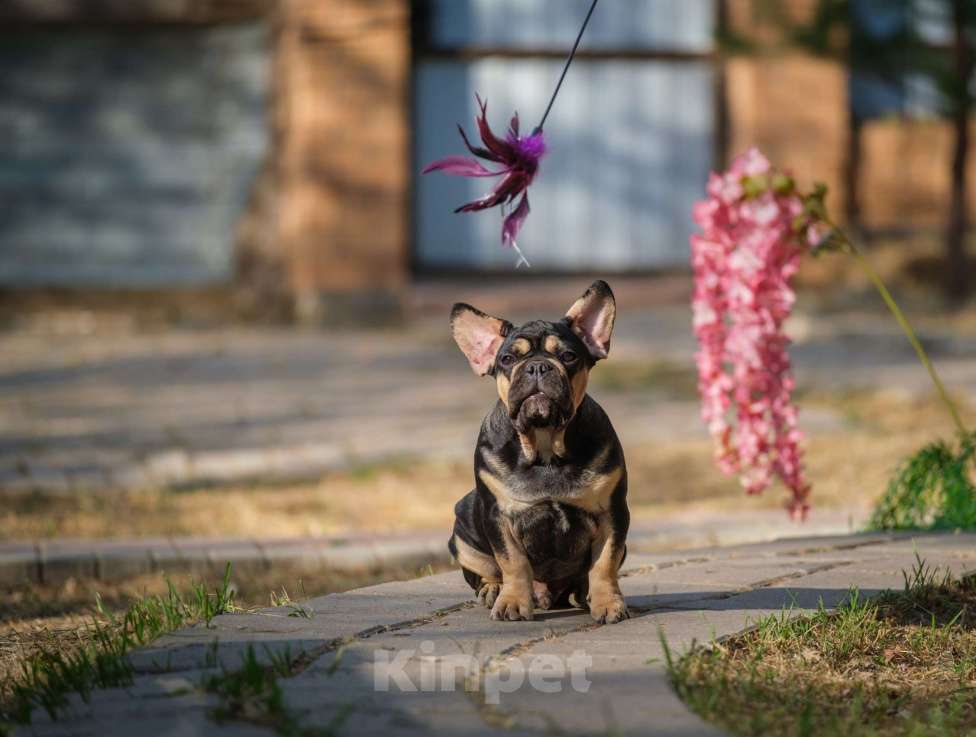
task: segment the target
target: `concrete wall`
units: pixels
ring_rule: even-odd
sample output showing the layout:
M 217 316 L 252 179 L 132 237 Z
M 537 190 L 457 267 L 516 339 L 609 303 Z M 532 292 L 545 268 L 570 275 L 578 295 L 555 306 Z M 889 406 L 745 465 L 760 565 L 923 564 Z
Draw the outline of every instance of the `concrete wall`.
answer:
M 266 106 L 269 87 L 270 53 L 266 23 L 253 21 L 215 26 L 165 27 L 157 26 L 0 29 L 0 284 L 19 287 L 58 285 L 100 287 L 181 286 L 226 282 L 232 277 L 237 223 L 246 208 L 254 179 L 267 150 Z

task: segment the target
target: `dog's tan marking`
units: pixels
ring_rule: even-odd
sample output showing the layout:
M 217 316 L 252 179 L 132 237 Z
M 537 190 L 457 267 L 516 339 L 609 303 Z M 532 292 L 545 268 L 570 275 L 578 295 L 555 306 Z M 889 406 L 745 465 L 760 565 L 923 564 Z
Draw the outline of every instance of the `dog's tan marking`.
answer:
M 585 397 L 588 383 L 588 370 L 582 366 L 570 380 L 574 411 L 577 410 Z
M 524 356 L 531 352 L 532 348 L 531 344 L 527 338 L 518 338 L 512 342 L 511 348 L 514 353 L 519 356 Z
M 509 474 L 509 470 L 496 454 L 484 447 L 481 451 L 482 458 L 490 468 L 492 473 L 499 478 L 505 477 Z
M 608 513 L 600 517 L 596 533 L 591 546 L 591 565 L 588 575 L 588 599 L 591 615 L 598 622 L 615 623 L 629 616 L 626 605 L 619 587 L 618 572 L 623 560 L 624 547 L 615 541 L 612 527 Z
M 502 586 L 491 612 L 491 618 L 497 620 L 533 620 L 533 576 L 532 569 L 524 550 L 514 534 L 507 519 L 502 519 L 500 524 L 505 550 L 496 552 L 495 558 L 502 572 Z
M 548 335 L 545 339 L 544 344 L 544 348 L 549 354 L 557 355 L 563 349 L 564 345 L 558 337 L 554 335 Z
M 551 364 L 568 380 L 568 374 L 564 365 L 560 362 L 554 358 L 547 358 L 546 360 Z
M 582 475 L 581 484 L 576 493 L 564 497 L 560 497 L 559 501 L 575 506 L 591 514 L 600 514 L 605 512 L 609 509 L 611 496 L 622 478 L 623 472 L 623 466 L 619 466 L 609 472 L 599 473 L 589 470 L 585 471 Z M 607 448 L 598 460 L 594 462 L 593 467 L 601 466 L 600 460 L 604 460 L 610 448 Z
M 511 383 L 510 379 L 504 373 L 498 372 L 496 379 L 496 385 L 499 397 L 507 409 L 509 408 L 509 394 Z
M 592 514 L 600 514 L 609 509 L 611 495 L 623 476 L 623 467 L 619 466 L 608 472 L 600 472 L 596 470 L 604 467 L 613 447 L 608 444 L 591 462 L 588 468 L 581 473 L 579 483 L 570 489 L 565 490 L 552 497 L 543 497 L 533 498 L 529 501 L 520 498 L 517 490 L 513 493 L 507 483 L 509 471 L 499 459 L 486 450 L 482 450 L 482 457 L 489 468 L 479 470 L 479 479 L 494 496 L 503 513 L 511 514 L 549 498 L 580 508 Z M 563 442 L 555 432 L 552 439 L 554 453 L 558 443 Z
M 551 462 L 554 451 L 554 441 L 555 431 L 551 428 L 533 428 L 533 445 L 536 453 L 546 465 Z
M 563 427 L 556 430 L 553 435 L 552 442 L 552 450 L 555 455 L 561 458 L 565 458 L 567 453 L 565 442 L 565 436 L 566 428 Z
M 518 435 L 522 452 L 526 459 L 530 463 L 534 463 L 537 456 L 534 435 L 527 435 L 519 432 Z
M 501 583 L 502 573 L 493 556 L 489 556 L 471 546 L 455 535 L 454 540 L 454 545 L 457 552 L 457 559 L 461 566 L 481 576 L 485 583 Z
M 481 469 L 478 474 L 479 479 L 492 494 L 495 498 L 498 505 L 503 514 L 510 515 L 522 510 L 532 505 L 529 503 L 520 501 L 513 497 L 508 487 L 502 479 L 485 469 Z

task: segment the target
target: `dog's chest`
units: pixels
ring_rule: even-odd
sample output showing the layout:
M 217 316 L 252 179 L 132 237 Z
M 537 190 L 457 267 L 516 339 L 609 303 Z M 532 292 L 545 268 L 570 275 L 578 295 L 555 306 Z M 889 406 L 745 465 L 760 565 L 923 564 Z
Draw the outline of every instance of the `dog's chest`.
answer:
M 503 514 L 512 516 L 540 504 L 554 502 L 578 509 L 592 515 L 602 514 L 609 509 L 611 495 L 620 481 L 623 471 L 621 466 L 607 471 L 597 471 L 591 467 L 579 468 L 570 464 L 556 465 L 537 465 L 526 468 L 508 469 L 492 459 L 485 459 L 489 461 L 478 471 L 478 479 L 492 494 Z

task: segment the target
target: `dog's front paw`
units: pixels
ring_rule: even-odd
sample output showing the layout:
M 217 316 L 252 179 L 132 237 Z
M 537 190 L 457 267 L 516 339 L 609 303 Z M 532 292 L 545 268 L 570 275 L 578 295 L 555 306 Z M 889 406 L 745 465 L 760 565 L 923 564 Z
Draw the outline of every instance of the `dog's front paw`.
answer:
M 591 615 L 595 621 L 601 624 L 613 624 L 630 617 L 623 595 L 618 591 L 611 591 L 591 593 L 589 597 L 589 606 Z
M 493 607 L 501 588 L 501 584 L 497 582 L 483 582 L 481 587 L 477 593 L 478 601 L 488 608 Z
M 511 621 L 526 620 L 532 620 L 534 616 L 533 609 L 531 589 L 527 591 L 514 590 L 512 587 L 503 585 L 501 590 L 496 599 L 490 616 L 494 620 L 507 620 Z

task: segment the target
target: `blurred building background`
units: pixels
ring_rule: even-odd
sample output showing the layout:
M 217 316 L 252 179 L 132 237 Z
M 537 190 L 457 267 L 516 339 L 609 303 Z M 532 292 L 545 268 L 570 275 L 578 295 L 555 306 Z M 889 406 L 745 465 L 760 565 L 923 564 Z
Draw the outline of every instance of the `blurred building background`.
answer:
M 488 101 L 489 120 L 499 129 L 517 109 L 529 128 L 540 116 L 590 0 L 4 0 L 0 12 L 0 286 L 8 294 L 57 289 L 83 295 L 108 291 L 157 294 L 189 289 L 230 291 L 250 315 L 322 320 L 371 319 L 396 314 L 405 292 L 419 277 L 509 272 L 515 260 L 498 244 L 499 214 L 452 215 L 453 207 L 480 194 L 486 181 L 417 175 L 424 162 L 463 150 L 454 123 L 472 127 L 475 91 Z M 940 232 L 960 214 L 949 208 L 973 157 L 958 158 L 961 132 L 936 78 L 920 64 L 891 64 L 891 58 L 909 58 L 905 39 L 972 72 L 968 40 L 953 33 L 955 1 L 606 0 L 599 8 L 546 128 L 551 152 L 533 189 L 533 211 L 521 238 L 536 273 L 637 274 L 686 269 L 691 205 L 701 194 L 708 172 L 752 144 L 808 182 L 829 184 L 834 211 L 868 235 Z M 966 290 L 964 246 L 952 270 Z M 968 90 L 961 115 L 968 132 Z M 963 205 L 974 197 L 963 185 Z

